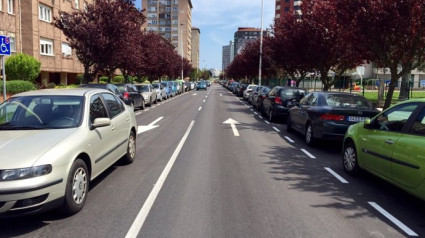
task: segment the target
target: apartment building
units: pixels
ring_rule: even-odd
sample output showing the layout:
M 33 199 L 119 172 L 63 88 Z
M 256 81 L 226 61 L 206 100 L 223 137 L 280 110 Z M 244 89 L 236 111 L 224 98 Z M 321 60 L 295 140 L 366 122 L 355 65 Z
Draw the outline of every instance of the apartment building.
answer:
M 233 41 L 230 41 L 229 45 L 227 45 L 223 46 L 222 51 L 222 70 L 225 71 L 230 64 L 231 64 L 234 58 L 234 45 Z
M 241 52 L 246 44 L 251 41 L 254 41 L 260 38 L 261 34 L 261 29 L 252 27 L 239 27 L 237 32 L 235 32 L 234 37 L 234 56 L 241 53 Z M 263 35 L 266 36 L 267 32 L 266 30 L 263 30 Z
M 290 13 L 291 11 L 295 11 L 297 14 L 301 15 L 300 4 L 301 6 L 301 0 L 276 0 L 275 14 L 275 18 L 280 19 L 282 19 Z
M 200 59 L 200 33 L 201 33 L 199 28 L 193 27 L 191 33 L 192 31 L 191 41 L 192 45 L 191 54 L 191 59 L 192 67 L 198 69 L 199 69 L 200 62 L 199 57 Z
M 38 83 L 43 84 L 51 83 L 67 85 L 77 83 L 76 76 L 84 72 L 82 65 L 69 45 L 64 34 L 58 29 L 51 24 L 54 16 L 59 16 L 59 11 L 71 11 L 75 9 L 82 9 L 86 4 L 93 3 L 93 0 L 62 0 L 58 1 L 52 0 L 0 0 L 0 34 L 9 36 L 11 40 L 11 49 L 12 55 L 21 52 L 32 56 L 41 62 L 41 73 L 37 80 Z
M 192 51 L 192 26 L 191 11 L 193 7 L 191 1 L 192 0 L 142 0 L 142 9 L 145 9 L 145 13 L 147 18 L 147 22 L 145 25 L 146 30 L 157 32 L 172 43 L 176 48 L 177 52 L 185 58 L 191 61 Z

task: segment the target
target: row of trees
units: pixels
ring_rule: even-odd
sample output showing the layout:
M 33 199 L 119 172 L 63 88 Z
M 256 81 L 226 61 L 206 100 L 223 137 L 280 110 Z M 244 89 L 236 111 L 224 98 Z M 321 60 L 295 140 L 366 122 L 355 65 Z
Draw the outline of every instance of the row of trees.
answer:
M 349 70 L 366 62 L 374 62 L 378 67 L 390 69 L 391 77 L 384 108 L 390 107 L 394 90 L 398 79 L 402 78 L 400 98 L 407 98 L 409 75 L 412 69 L 423 67 L 425 54 L 425 2 L 421 0 L 382 0 L 378 1 L 362 0 L 303 0 L 301 7 L 302 15 L 291 14 L 281 21 L 276 21 L 272 28 L 272 34 L 264 38 L 263 63 L 262 70 L 265 76 L 278 78 L 287 77 L 297 81 L 297 86 L 308 74 L 319 75 L 325 91 L 334 85 L 337 79 L 341 77 Z M 248 43 L 241 55 L 237 56 L 227 70 L 227 75 L 236 78 L 254 78 L 258 75 L 259 55 L 259 42 Z
M 176 78 L 180 76 L 183 68 L 184 76 L 188 76 L 193 70 L 188 60 L 178 55 L 173 45 L 166 39 L 155 33 L 143 31 L 142 27 L 146 20 L 142 10 L 137 9 L 134 5 L 134 0 L 95 0 L 93 4 L 88 4 L 86 8 L 81 10 L 76 10 L 70 13 L 61 11 L 59 17 L 55 17 L 53 24 L 58 28 L 62 30 L 70 45 L 75 51 L 76 55 L 84 67 L 84 77 L 82 83 L 92 82 L 98 73 L 108 76 L 109 81 L 117 70 L 120 70 L 127 80 L 129 76 L 142 77 L 146 77 L 151 81 L 160 79 L 164 77 L 171 78 Z

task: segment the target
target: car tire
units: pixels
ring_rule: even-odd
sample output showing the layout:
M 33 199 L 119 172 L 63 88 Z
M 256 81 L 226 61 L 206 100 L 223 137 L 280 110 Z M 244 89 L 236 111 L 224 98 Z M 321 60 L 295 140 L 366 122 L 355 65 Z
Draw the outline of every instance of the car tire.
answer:
M 145 109 L 145 103 L 143 99 L 142 102 L 140 109 L 143 110 Z
M 88 171 L 87 166 L 84 161 L 80 159 L 76 159 L 72 165 L 68 175 L 65 191 L 64 201 L 62 205 L 61 210 L 64 214 L 70 215 L 74 214 L 80 211 L 83 207 L 86 201 L 89 187 L 89 175 Z
M 305 132 L 305 141 L 307 145 L 311 146 L 313 145 L 315 141 L 314 137 L 312 128 L 311 123 L 309 123 L 306 125 Z
M 293 130 L 292 125 L 291 119 L 289 114 L 287 117 L 287 125 L 286 129 L 287 127 L 287 132 L 291 133 L 294 132 L 294 128 Z
M 269 113 L 268 117 L 269 115 L 269 120 L 270 122 L 274 122 L 275 121 L 275 117 L 273 115 L 273 110 L 271 109 L 270 108 Z
M 152 106 L 152 97 L 150 97 L 149 106 Z
M 129 136 L 127 148 L 127 152 L 126 153 L 121 160 L 122 163 L 126 164 L 130 164 L 134 161 L 136 152 L 136 137 L 133 131 L 131 131 Z
M 358 159 L 355 144 L 351 141 L 349 141 L 345 143 L 343 151 L 342 159 L 342 163 L 344 171 L 348 174 L 353 176 L 358 174 L 359 170 L 360 170 L 358 164 Z

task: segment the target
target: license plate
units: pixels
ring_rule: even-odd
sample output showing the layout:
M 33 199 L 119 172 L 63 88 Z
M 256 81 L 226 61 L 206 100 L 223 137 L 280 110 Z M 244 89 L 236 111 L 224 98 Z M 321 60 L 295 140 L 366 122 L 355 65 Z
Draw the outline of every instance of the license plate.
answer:
M 370 118 L 366 117 L 362 117 L 354 116 L 349 116 L 348 119 L 348 121 L 353 122 L 362 122 Z
M 288 106 L 291 106 L 292 104 L 291 100 L 290 102 L 289 100 L 287 103 Z

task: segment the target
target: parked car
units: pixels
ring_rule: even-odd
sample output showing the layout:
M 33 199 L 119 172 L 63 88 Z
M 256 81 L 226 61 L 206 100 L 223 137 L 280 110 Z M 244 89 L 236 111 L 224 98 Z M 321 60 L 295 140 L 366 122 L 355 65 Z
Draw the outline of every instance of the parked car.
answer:
M 125 104 L 116 95 L 109 91 L 101 89 L 85 88 L 73 89 L 50 89 L 26 92 L 14 95 L 0 105 L 0 139 L 2 143 L 0 158 L 0 217 L 19 216 L 41 212 L 58 207 L 67 214 L 75 214 L 82 209 L 86 201 L 91 182 L 109 167 L 119 160 L 125 163 L 132 163 L 135 158 L 137 127 L 135 115 L 133 109 Z
M 153 87 L 151 84 L 138 84 L 136 85 L 135 85 L 139 93 L 142 94 L 144 100 L 144 104 L 147 105 L 152 106 L 153 103 L 157 103 L 158 98 L 157 97 L 157 91 Z
M 256 86 L 258 85 L 251 84 L 249 85 L 248 85 L 246 89 L 243 93 L 243 98 L 244 100 L 248 100 L 248 98 L 251 93 L 255 87 Z
M 259 92 L 254 96 L 253 101 L 253 107 L 257 109 L 258 111 L 262 113 L 263 112 L 262 108 L 263 106 L 263 101 L 267 95 L 270 91 L 271 89 L 269 87 L 265 86 L 263 86 Z
M 263 110 L 268 117 L 269 121 L 272 122 L 276 119 L 282 118 L 285 120 L 288 114 L 288 110 L 292 107 L 299 103 L 300 100 L 305 96 L 306 92 L 305 90 L 299 88 L 282 86 L 276 86 L 270 90 L 270 91 L 266 96 L 263 101 Z
M 134 84 L 128 83 L 125 83 L 121 84 L 116 84 L 120 92 L 123 96 L 123 100 L 126 104 L 131 106 L 135 108 L 144 109 L 145 107 L 145 101 L 143 97 L 139 92 L 135 86 Z
M 156 89 L 157 93 L 157 98 L 161 101 L 168 99 L 167 91 L 165 87 L 160 83 L 152 83 L 152 86 Z
M 370 120 L 350 126 L 345 135 L 343 145 L 342 165 L 345 172 L 351 175 L 357 174 L 361 168 L 377 176 L 418 197 L 425 200 L 425 159 L 424 161 L 425 149 L 424 145 L 425 139 L 425 99 L 419 99 L 406 101 L 395 105 L 380 113 Z
M 198 84 L 196 86 L 196 90 L 202 90 L 200 89 L 204 90 L 207 90 L 207 86 L 205 82 L 201 81 L 202 82 L 198 82 Z
M 261 90 L 262 86 L 255 86 L 250 94 L 249 93 L 248 99 L 248 103 L 253 104 L 254 96 L 257 95 L 260 90 Z
M 305 142 L 309 145 L 313 144 L 315 140 L 319 139 L 334 140 L 342 141 L 345 134 L 350 125 L 372 118 L 380 112 L 366 99 L 362 96 L 356 94 L 337 92 L 313 92 L 306 95 L 300 102 L 298 106 L 293 107 L 289 110 L 289 114 L 287 122 L 287 131 L 297 131 L 303 134 L 305 138 Z
M 240 84 L 236 91 L 236 93 L 235 93 L 237 97 L 243 97 L 243 92 L 247 89 L 248 85 L 249 84 L 242 83 L 244 84 Z
M 167 98 L 169 98 L 175 96 L 174 92 L 173 92 L 171 83 L 168 81 L 162 81 L 161 84 L 164 88 L 166 92 Z

